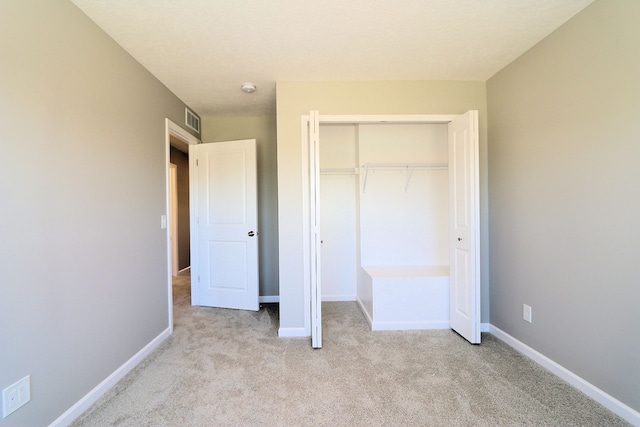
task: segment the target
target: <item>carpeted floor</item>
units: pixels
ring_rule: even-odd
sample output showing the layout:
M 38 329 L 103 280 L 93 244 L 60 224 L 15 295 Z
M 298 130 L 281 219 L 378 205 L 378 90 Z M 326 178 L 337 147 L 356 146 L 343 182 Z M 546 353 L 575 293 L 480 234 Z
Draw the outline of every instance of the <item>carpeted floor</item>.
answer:
M 259 313 L 189 306 L 189 277 L 174 280 L 175 334 L 75 422 L 74 426 L 205 426 L 232 425 L 319 426 L 450 426 L 604 426 L 627 425 L 623 420 L 490 335 L 483 333 L 481 346 L 472 346 L 452 331 L 371 332 L 356 303 L 323 303 L 324 347 L 320 350 L 313 350 L 308 339 L 278 339 L 278 305 L 265 303 Z

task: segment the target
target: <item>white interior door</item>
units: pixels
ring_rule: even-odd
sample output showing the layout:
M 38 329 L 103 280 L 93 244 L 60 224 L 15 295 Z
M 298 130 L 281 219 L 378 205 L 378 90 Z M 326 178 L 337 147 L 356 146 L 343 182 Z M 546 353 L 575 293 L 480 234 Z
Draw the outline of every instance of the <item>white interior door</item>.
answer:
M 321 223 L 320 208 L 319 145 L 320 141 L 319 136 L 319 115 L 318 111 L 310 111 L 308 130 L 309 134 L 308 140 L 309 142 L 309 171 L 310 193 L 310 214 L 311 240 L 310 244 L 311 288 L 311 322 L 312 348 L 322 348 L 322 317 L 321 302 L 322 298 L 321 277 L 321 247 L 320 224 Z
M 190 169 L 191 206 L 195 223 L 192 227 L 192 303 L 196 305 L 257 311 L 259 307 L 257 211 L 256 140 L 235 141 L 194 145 L 189 147 Z
M 479 193 L 478 120 L 477 111 L 471 111 L 455 118 L 449 125 L 450 231 L 450 327 L 474 345 L 480 342 L 480 287 L 479 254 Z

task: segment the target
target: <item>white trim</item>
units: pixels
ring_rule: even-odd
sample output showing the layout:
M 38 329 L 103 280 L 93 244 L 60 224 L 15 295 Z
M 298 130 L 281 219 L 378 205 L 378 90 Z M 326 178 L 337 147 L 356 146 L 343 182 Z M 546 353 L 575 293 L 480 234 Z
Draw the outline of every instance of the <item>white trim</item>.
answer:
M 481 332 L 490 333 L 491 331 L 491 324 L 489 323 L 482 323 L 480 324 Z
M 171 137 L 174 137 L 189 145 L 197 145 L 201 141 L 180 126 L 166 118 L 165 121 L 165 213 L 167 217 L 166 238 L 167 244 L 167 269 L 168 315 L 168 329 L 171 334 L 173 331 L 173 303 L 172 280 L 172 256 L 171 227 L 172 220 L 170 210 L 170 157 Z
M 403 124 L 414 123 L 445 124 L 450 122 L 458 115 L 319 115 L 319 122 L 325 124 L 345 124 L 390 123 Z
M 358 304 L 370 327 L 372 327 L 373 323 L 373 319 L 370 316 L 364 305 L 361 300 L 361 299 L 356 296 L 356 301 Z
M 352 302 L 356 300 L 356 295 L 326 295 L 322 297 L 322 301 L 331 302 L 339 302 L 348 301 Z M 280 295 L 265 295 L 260 297 L 260 302 L 273 303 L 280 303 Z
M 372 331 L 388 331 L 411 330 L 436 330 L 451 329 L 449 321 L 431 321 L 409 322 L 379 322 L 373 322 L 371 327 Z
M 279 328 L 278 333 L 278 338 L 301 338 L 306 337 L 304 338 L 310 337 L 310 332 L 305 328 Z
M 170 134 L 184 142 L 189 145 L 197 145 L 201 143 L 200 139 L 194 136 L 182 127 L 174 122 L 167 118 L 165 120 L 166 133 Z
M 435 330 L 450 329 L 450 325 L 449 321 L 436 321 L 414 322 L 374 322 L 365 308 L 362 302 L 359 298 L 355 298 L 372 331 L 382 331 L 405 330 Z
M 632 408 L 621 402 L 602 390 L 547 357 L 498 328 L 490 324 L 490 333 L 519 352 L 526 356 L 563 380 L 599 403 L 617 415 L 634 425 L 640 425 L 640 413 Z
M 184 268 L 179 270 L 178 273 L 179 276 L 180 274 L 189 270 L 189 271 L 191 270 L 191 266 L 188 266 Z
M 155 350 L 171 335 L 171 331 L 168 327 L 115 371 L 83 397 L 75 404 L 49 425 L 49 427 L 68 426 L 94 404 L 100 398 L 143 360 Z

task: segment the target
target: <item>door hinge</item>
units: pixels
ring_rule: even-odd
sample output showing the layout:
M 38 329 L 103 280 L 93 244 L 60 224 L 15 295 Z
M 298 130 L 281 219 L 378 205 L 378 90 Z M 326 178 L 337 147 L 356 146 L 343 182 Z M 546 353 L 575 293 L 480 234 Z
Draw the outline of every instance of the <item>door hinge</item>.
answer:
M 199 159 L 196 159 L 196 166 L 199 166 Z

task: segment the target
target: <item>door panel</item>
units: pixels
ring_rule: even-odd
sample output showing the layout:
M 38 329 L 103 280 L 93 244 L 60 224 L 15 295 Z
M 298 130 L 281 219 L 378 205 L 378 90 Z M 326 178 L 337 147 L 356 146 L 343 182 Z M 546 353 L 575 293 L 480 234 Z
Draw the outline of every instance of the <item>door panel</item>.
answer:
M 246 209 L 247 191 L 245 177 L 246 169 L 245 154 L 244 150 L 218 153 L 207 153 L 206 169 L 207 181 L 210 191 L 208 211 L 210 224 L 246 224 Z
M 257 216 L 256 147 L 255 140 L 243 140 L 190 146 L 191 171 L 192 207 L 196 213 L 196 222 L 193 233 L 194 249 L 192 268 L 192 301 L 194 305 L 251 310 L 257 311 L 259 307 Z
M 450 221 L 450 320 L 451 328 L 473 344 L 480 343 L 480 301 L 479 246 L 479 201 L 478 142 L 477 111 L 470 111 L 452 120 L 449 126 Z
M 468 250 L 460 250 L 459 248 L 455 248 L 455 258 L 454 265 L 456 270 L 454 275 L 457 280 L 458 288 L 454 295 L 455 301 L 454 301 L 456 313 L 460 316 L 462 316 L 467 320 L 469 320 L 472 314 L 470 309 L 469 286 L 470 282 L 469 271 L 470 262 Z

